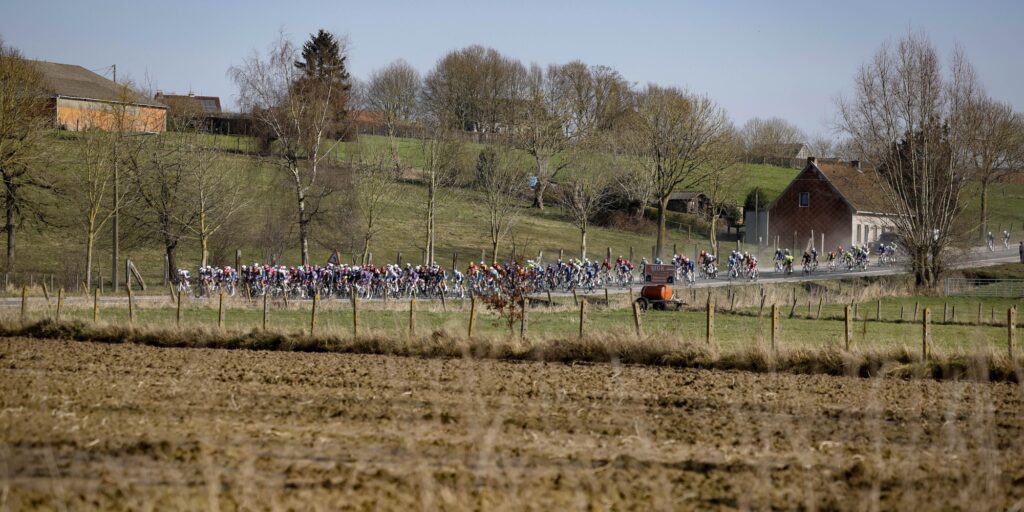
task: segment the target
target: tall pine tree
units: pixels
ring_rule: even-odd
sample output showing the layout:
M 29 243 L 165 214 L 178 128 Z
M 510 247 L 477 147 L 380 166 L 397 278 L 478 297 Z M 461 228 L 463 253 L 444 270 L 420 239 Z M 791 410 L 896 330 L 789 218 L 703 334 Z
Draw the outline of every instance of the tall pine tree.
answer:
M 346 67 L 347 56 L 343 52 L 342 46 L 337 37 L 328 31 L 321 29 L 315 34 L 311 34 L 309 40 L 302 46 L 301 59 L 294 63 L 295 67 L 304 72 L 295 85 L 300 94 L 328 94 L 332 96 L 330 102 L 334 108 L 334 128 L 331 134 L 334 138 L 348 139 L 351 135 L 350 128 L 345 121 L 347 117 L 351 79 Z

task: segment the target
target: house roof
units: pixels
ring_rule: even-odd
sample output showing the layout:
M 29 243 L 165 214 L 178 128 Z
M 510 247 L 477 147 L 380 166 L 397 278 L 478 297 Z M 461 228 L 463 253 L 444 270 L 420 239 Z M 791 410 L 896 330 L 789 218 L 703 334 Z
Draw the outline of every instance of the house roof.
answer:
M 166 108 L 166 106 L 157 101 L 146 98 L 132 91 L 125 91 L 124 86 L 119 84 L 80 66 L 42 61 L 33 61 L 43 80 L 45 92 L 53 97 L 62 97 L 118 103 L 128 103 L 160 108 Z
M 700 197 L 706 195 L 701 192 L 695 191 L 677 191 L 679 192 L 674 192 L 669 196 L 669 200 L 688 200 Z
M 190 94 L 184 95 L 158 93 L 153 98 L 166 104 L 170 107 L 179 107 L 185 109 L 194 109 L 206 113 L 214 113 L 221 112 L 221 105 L 219 97 L 215 96 L 202 96 Z
M 868 166 L 861 166 L 854 162 L 828 161 L 819 161 L 808 164 L 815 166 L 857 212 L 886 213 L 892 213 L 892 209 L 887 202 L 887 184 L 874 167 Z

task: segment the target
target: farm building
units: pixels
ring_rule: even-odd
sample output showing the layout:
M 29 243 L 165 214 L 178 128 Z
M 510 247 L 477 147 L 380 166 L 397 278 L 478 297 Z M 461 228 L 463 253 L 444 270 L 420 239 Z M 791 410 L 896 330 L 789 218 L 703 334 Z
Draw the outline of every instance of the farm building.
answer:
M 58 128 L 75 131 L 90 129 L 131 131 L 136 132 L 163 132 L 166 128 L 167 106 L 155 100 L 150 100 L 119 84 L 80 66 L 40 61 L 34 61 L 36 67 L 40 73 L 44 84 L 44 92 L 51 100 L 55 124 Z
M 669 197 L 667 207 L 669 211 L 694 214 L 706 211 L 710 208 L 709 198 L 704 194 L 700 192 L 690 191 L 680 191 L 672 193 Z
M 153 99 L 168 106 L 169 125 L 171 130 L 192 126 L 201 127 L 205 132 L 226 135 L 242 135 L 249 136 L 257 134 L 250 114 L 223 111 L 220 98 L 216 96 L 196 95 L 192 93 L 184 94 L 169 94 L 157 91 Z
M 746 212 L 747 243 L 758 243 L 758 237 L 763 244 L 790 247 L 800 251 L 813 246 L 821 250 L 833 248 L 840 244 L 848 248 L 852 244 L 875 244 L 884 233 L 892 232 L 892 219 L 894 215 L 886 204 L 884 182 L 873 167 L 861 166 L 859 162 L 821 161 L 811 157 L 803 169 L 764 212 Z
M 208 113 L 216 113 L 221 112 L 221 103 L 219 97 L 215 96 L 204 96 L 196 95 L 190 92 L 186 95 L 176 94 L 168 94 L 158 91 L 154 97 L 155 100 L 168 106 L 171 111 L 177 110 L 185 112 Z

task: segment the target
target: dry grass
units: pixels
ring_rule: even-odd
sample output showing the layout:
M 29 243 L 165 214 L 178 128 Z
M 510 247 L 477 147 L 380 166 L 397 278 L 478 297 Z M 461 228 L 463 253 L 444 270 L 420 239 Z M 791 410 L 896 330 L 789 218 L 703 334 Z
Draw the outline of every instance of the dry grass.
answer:
M 315 335 L 270 330 L 224 331 L 208 328 L 182 329 L 140 328 L 69 321 L 43 320 L 23 325 L 7 322 L 0 325 L 0 336 L 134 344 L 172 348 L 203 348 L 388 355 L 427 358 L 464 358 L 575 363 L 605 363 L 760 372 L 777 372 L 842 376 L 953 379 L 1018 382 L 1022 371 L 1019 360 L 1004 353 L 982 348 L 970 352 L 960 349 L 934 349 L 927 360 L 905 348 L 866 347 L 847 350 L 833 346 L 817 348 L 791 348 L 783 346 L 774 350 L 760 343 L 745 347 L 722 350 L 716 346 L 663 337 L 640 338 L 624 330 L 600 333 L 581 338 L 577 336 L 521 339 L 515 336 L 458 337 L 441 330 L 415 337 L 403 337 L 372 332 L 356 337 L 329 332 Z

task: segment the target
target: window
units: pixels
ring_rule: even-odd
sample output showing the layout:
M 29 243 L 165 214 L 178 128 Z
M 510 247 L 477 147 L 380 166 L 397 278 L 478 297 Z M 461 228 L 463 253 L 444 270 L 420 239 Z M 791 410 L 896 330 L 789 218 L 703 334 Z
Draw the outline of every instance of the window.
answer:
M 858 224 L 857 226 L 856 233 L 856 242 L 861 244 L 862 240 L 862 225 Z
M 809 205 L 809 192 L 800 192 L 799 195 L 799 207 L 808 207 Z

